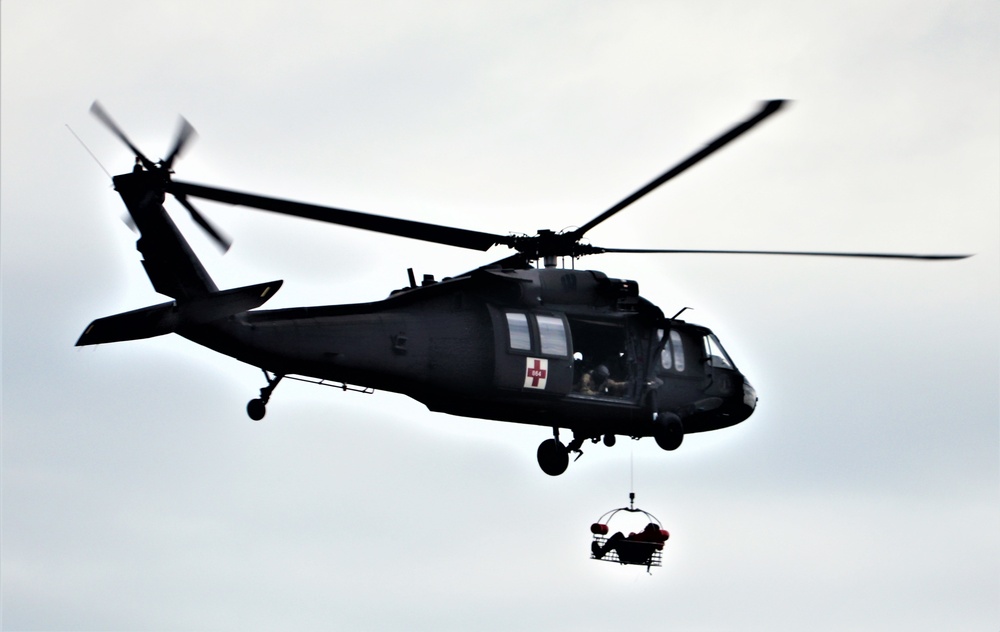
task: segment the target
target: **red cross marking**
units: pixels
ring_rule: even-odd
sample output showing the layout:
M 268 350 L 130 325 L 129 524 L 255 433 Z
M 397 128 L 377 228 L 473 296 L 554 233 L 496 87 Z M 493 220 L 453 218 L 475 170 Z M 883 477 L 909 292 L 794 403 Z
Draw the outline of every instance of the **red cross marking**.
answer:
M 547 375 L 547 371 L 541 367 L 541 361 L 538 359 L 534 359 L 534 367 L 527 367 L 527 377 L 532 379 L 532 387 L 538 388 L 539 381 L 545 379 Z

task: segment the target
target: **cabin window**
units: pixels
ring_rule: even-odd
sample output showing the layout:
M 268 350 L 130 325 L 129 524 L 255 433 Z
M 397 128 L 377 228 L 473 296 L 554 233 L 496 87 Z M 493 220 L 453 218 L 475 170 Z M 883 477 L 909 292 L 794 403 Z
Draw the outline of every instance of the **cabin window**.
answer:
M 685 369 L 685 361 L 683 345 L 681 337 L 678 331 L 673 330 L 669 332 L 668 339 L 664 342 L 660 357 L 661 368 L 668 370 L 675 370 L 682 373 Z M 657 335 L 662 339 L 664 331 L 660 330 Z
M 684 350 L 681 337 L 678 331 L 672 330 L 670 333 L 670 345 L 672 350 L 674 367 L 677 371 L 682 372 L 685 370 L 685 361 Z
M 550 316 L 536 315 L 536 320 L 538 327 L 541 344 L 541 354 L 548 355 L 566 356 L 568 352 L 568 344 L 564 322 L 561 318 Z
M 515 350 L 531 351 L 531 338 L 527 315 L 523 313 L 506 313 L 510 345 L 510 349 Z
M 717 337 L 713 334 L 709 334 L 704 338 L 705 344 L 705 352 L 710 366 L 717 368 L 721 368 L 733 370 L 734 367 L 728 355 L 723 348 Z

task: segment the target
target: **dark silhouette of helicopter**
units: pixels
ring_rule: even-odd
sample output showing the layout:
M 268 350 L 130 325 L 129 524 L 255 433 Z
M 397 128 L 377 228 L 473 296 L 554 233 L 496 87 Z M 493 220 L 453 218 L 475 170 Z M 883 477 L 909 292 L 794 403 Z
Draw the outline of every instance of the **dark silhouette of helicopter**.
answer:
M 96 320 L 87 327 L 76 345 L 132 340 L 173 333 L 263 370 L 266 384 L 246 408 L 251 419 L 261 420 L 275 388 L 284 377 L 334 385 L 347 390 L 385 390 L 404 394 L 441 413 L 551 427 L 554 435 L 539 446 L 536 457 L 544 473 L 558 476 L 587 440 L 613 445 L 617 436 L 652 437 L 665 451 L 679 448 L 685 434 L 726 428 L 747 419 L 754 411 L 758 395 L 709 329 L 669 316 L 639 294 L 636 281 L 610 278 L 599 271 L 557 268 L 557 259 L 604 253 L 710 253 L 808 255 L 948 260 L 964 256 L 868 253 L 728 251 L 604 248 L 581 242 L 588 231 L 715 152 L 779 110 L 784 101 L 765 101 L 757 112 L 581 227 L 565 232 L 541 230 L 536 235 L 500 235 L 284 200 L 173 180 L 173 165 L 194 132 L 185 119 L 168 157 L 153 163 L 133 144 L 96 101 L 90 110 L 137 156 L 133 171 L 112 178 L 140 236 L 136 245 L 154 289 L 172 301 Z M 369 303 L 256 311 L 281 287 L 282 280 L 222 291 L 217 287 L 162 206 L 168 193 L 225 249 L 230 243 L 189 201 L 196 198 L 259 209 L 483 252 L 500 244 L 517 252 L 480 268 L 438 281 L 427 275 L 419 285 L 410 269 L 410 286 L 393 292 L 386 299 Z M 571 430 L 573 437 L 567 446 L 559 438 L 560 429 Z

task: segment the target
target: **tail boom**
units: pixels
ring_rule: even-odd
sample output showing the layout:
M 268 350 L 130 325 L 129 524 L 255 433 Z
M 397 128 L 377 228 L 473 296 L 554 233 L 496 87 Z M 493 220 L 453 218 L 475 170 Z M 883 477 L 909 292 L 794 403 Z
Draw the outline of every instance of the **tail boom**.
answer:
M 177 300 L 99 319 L 92 322 L 76 342 L 76 347 L 112 342 L 143 339 L 173 333 L 184 327 L 202 325 L 257 308 L 269 299 L 283 285 L 281 280 L 223 291 L 188 299 Z

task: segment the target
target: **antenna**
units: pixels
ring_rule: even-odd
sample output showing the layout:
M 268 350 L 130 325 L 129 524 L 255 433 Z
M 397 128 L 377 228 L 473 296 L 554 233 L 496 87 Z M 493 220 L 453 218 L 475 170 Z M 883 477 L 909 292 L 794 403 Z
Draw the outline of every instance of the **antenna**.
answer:
M 82 140 L 72 129 L 68 124 L 64 124 L 67 129 L 77 140 L 94 160 L 102 170 L 107 176 L 107 177 L 113 181 L 113 178 L 110 173 L 103 165 L 96 156 Z

